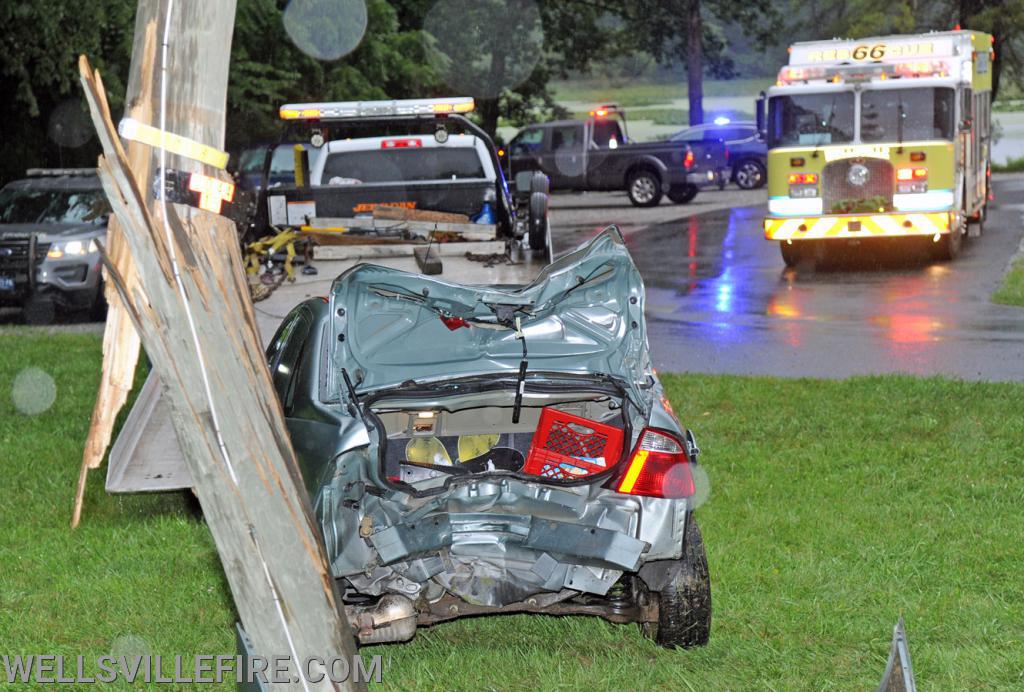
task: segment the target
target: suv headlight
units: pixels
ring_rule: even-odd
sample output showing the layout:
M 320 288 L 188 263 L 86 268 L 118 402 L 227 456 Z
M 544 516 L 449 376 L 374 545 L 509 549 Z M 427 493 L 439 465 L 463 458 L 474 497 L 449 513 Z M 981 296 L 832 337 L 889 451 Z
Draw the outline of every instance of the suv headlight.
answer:
M 85 256 L 99 251 L 94 239 L 82 240 L 72 240 L 53 243 L 47 253 L 47 257 L 53 259 L 59 259 L 67 257 Z

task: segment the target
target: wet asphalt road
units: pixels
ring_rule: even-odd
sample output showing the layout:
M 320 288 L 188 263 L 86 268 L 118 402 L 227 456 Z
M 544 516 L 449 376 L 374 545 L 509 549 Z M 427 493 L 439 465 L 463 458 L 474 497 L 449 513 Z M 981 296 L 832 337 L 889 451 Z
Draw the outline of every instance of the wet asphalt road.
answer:
M 662 371 L 843 378 L 859 374 L 904 373 L 990 380 L 1024 380 L 1024 309 L 995 305 L 989 299 L 1021 242 L 1024 211 L 1024 178 L 995 180 L 995 202 L 991 205 L 983 237 L 968 241 L 962 254 L 953 262 L 931 261 L 926 244 L 848 248 L 819 268 L 785 269 L 776 244 L 763 240 L 761 226 L 764 204 L 749 193 L 707 192 L 698 197 L 707 212 L 679 219 L 693 210 L 664 203 L 654 210 L 634 210 L 623 196 L 608 195 L 588 201 L 589 212 L 576 211 L 578 195 L 556 199 L 553 220 L 556 253 L 563 252 L 597 231 L 604 221 L 622 223 L 626 242 L 646 282 L 648 327 L 654 363 Z

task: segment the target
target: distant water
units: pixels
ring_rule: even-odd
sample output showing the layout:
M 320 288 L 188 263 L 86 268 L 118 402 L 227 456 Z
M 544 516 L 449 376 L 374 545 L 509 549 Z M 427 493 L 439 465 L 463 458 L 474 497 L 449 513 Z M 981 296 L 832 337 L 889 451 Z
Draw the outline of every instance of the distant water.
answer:
M 1001 138 L 992 145 L 992 160 L 997 163 L 1005 163 L 1007 159 L 1024 157 L 1024 111 L 1016 111 L 1012 112 L 1001 112 L 993 114 L 993 119 L 1001 127 Z

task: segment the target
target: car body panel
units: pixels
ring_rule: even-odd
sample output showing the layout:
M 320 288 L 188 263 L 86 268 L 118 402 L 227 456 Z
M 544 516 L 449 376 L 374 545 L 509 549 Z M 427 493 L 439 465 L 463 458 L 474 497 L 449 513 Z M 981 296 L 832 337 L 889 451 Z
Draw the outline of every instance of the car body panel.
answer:
M 426 381 L 489 373 L 516 372 L 523 357 L 523 345 L 511 320 L 514 307 L 523 306 L 518 316 L 532 371 L 626 375 L 633 381 L 642 381 L 647 366 L 645 337 L 639 327 L 643 318 L 643 285 L 639 274 L 628 255 L 617 231 L 605 231 L 583 249 L 570 253 L 545 268 L 531 285 L 520 288 L 471 287 L 373 265 L 360 265 L 342 275 L 333 285 L 331 301 L 346 312 L 334 316 L 333 333 L 345 335 L 334 347 L 334 362 L 354 375 L 358 391 L 368 391 L 412 380 Z M 452 323 L 466 326 L 447 327 L 442 317 Z
M 329 302 L 311 298 L 289 314 L 267 351 L 269 364 L 334 574 L 348 595 L 362 597 L 400 596 L 420 603 L 455 597 L 463 603 L 498 608 L 522 606 L 535 596 L 560 601 L 581 594 L 604 595 L 625 574 L 636 574 L 646 564 L 680 558 L 691 505 L 688 500 L 625 495 L 609 488 L 645 426 L 661 427 L 681 440 L 688 438 L 665 403 L 661 386 L 649 364 L 643 310 L 643 286 L 617 229 L 610 229 L 555 264 L 525 288 L 463 286 L 369 266 L 355 267 L 337 280 Z M 505 412 L 513 397 L 522 349 L 513 330 L 476 326 L 447 329 L 436 310 L 469 320 L 494 319 L 498 308 L 526 305 L 532 298 L 537 313 L 521 323 L 527 342 L 530 370 L 523 387 L 523 406 L 532 411 L 581 398 L 585 392 L 620 407 L 625 436 L 622 459 L 610 459 L 608 471 L 590 478 L 557 482 L 522 472 L 491 470 L 453 475 L 438 467 L 403 466 L 401 471 L 428 480 L 419 486 L 385 472 L 386 449 L 397 442 L 383 421 L 384 411 L 408 407 L 470 412 L 490 406 Z M 554 339 L 542 350 L 536 324 L 568 337 L 562 346 Z M 595 347 L 574 359 L 573 335 L 587 335 Z M 381 294 L 373 288 L 384 285 L 404 296 L 430 297 L 433 303 Z M 393 318 L 380 323 L 372 311 L 395 310 Z M 351 390 L 337 373 L 343 368 L 353 375 Z M 443 331 L 419 331 L 436 323 Z M 434 346 L 444 339 L 450 339 L 447 349 Z M 602 280 L 585 282 L 597 270 Z

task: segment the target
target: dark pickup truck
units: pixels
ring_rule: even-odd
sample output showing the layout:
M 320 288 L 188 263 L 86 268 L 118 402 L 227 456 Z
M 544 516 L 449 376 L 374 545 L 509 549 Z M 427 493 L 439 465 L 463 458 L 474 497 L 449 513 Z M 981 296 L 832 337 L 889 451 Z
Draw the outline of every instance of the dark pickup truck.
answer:
M 656 206 L 665 194 L 673 202 L 688 203 L 695 197 L 700 187 L 718 184 L 720 173 L 728 167 L 725 145 L 720 142 L 706 142 L 694 147 L 683 142 L 632 143 L 627 140 L 621 112 L 611 106 L 594 110 L 592 117 L 586 120 L 562 120 L 529 126 L 520 131 L 509 143 L 507 160 L 510 166 L 510 179 L 523 170 L 539 170 L 549 176 L 551 189 L 590 191 L 625 190 L 634 205 L 643 207 Z

